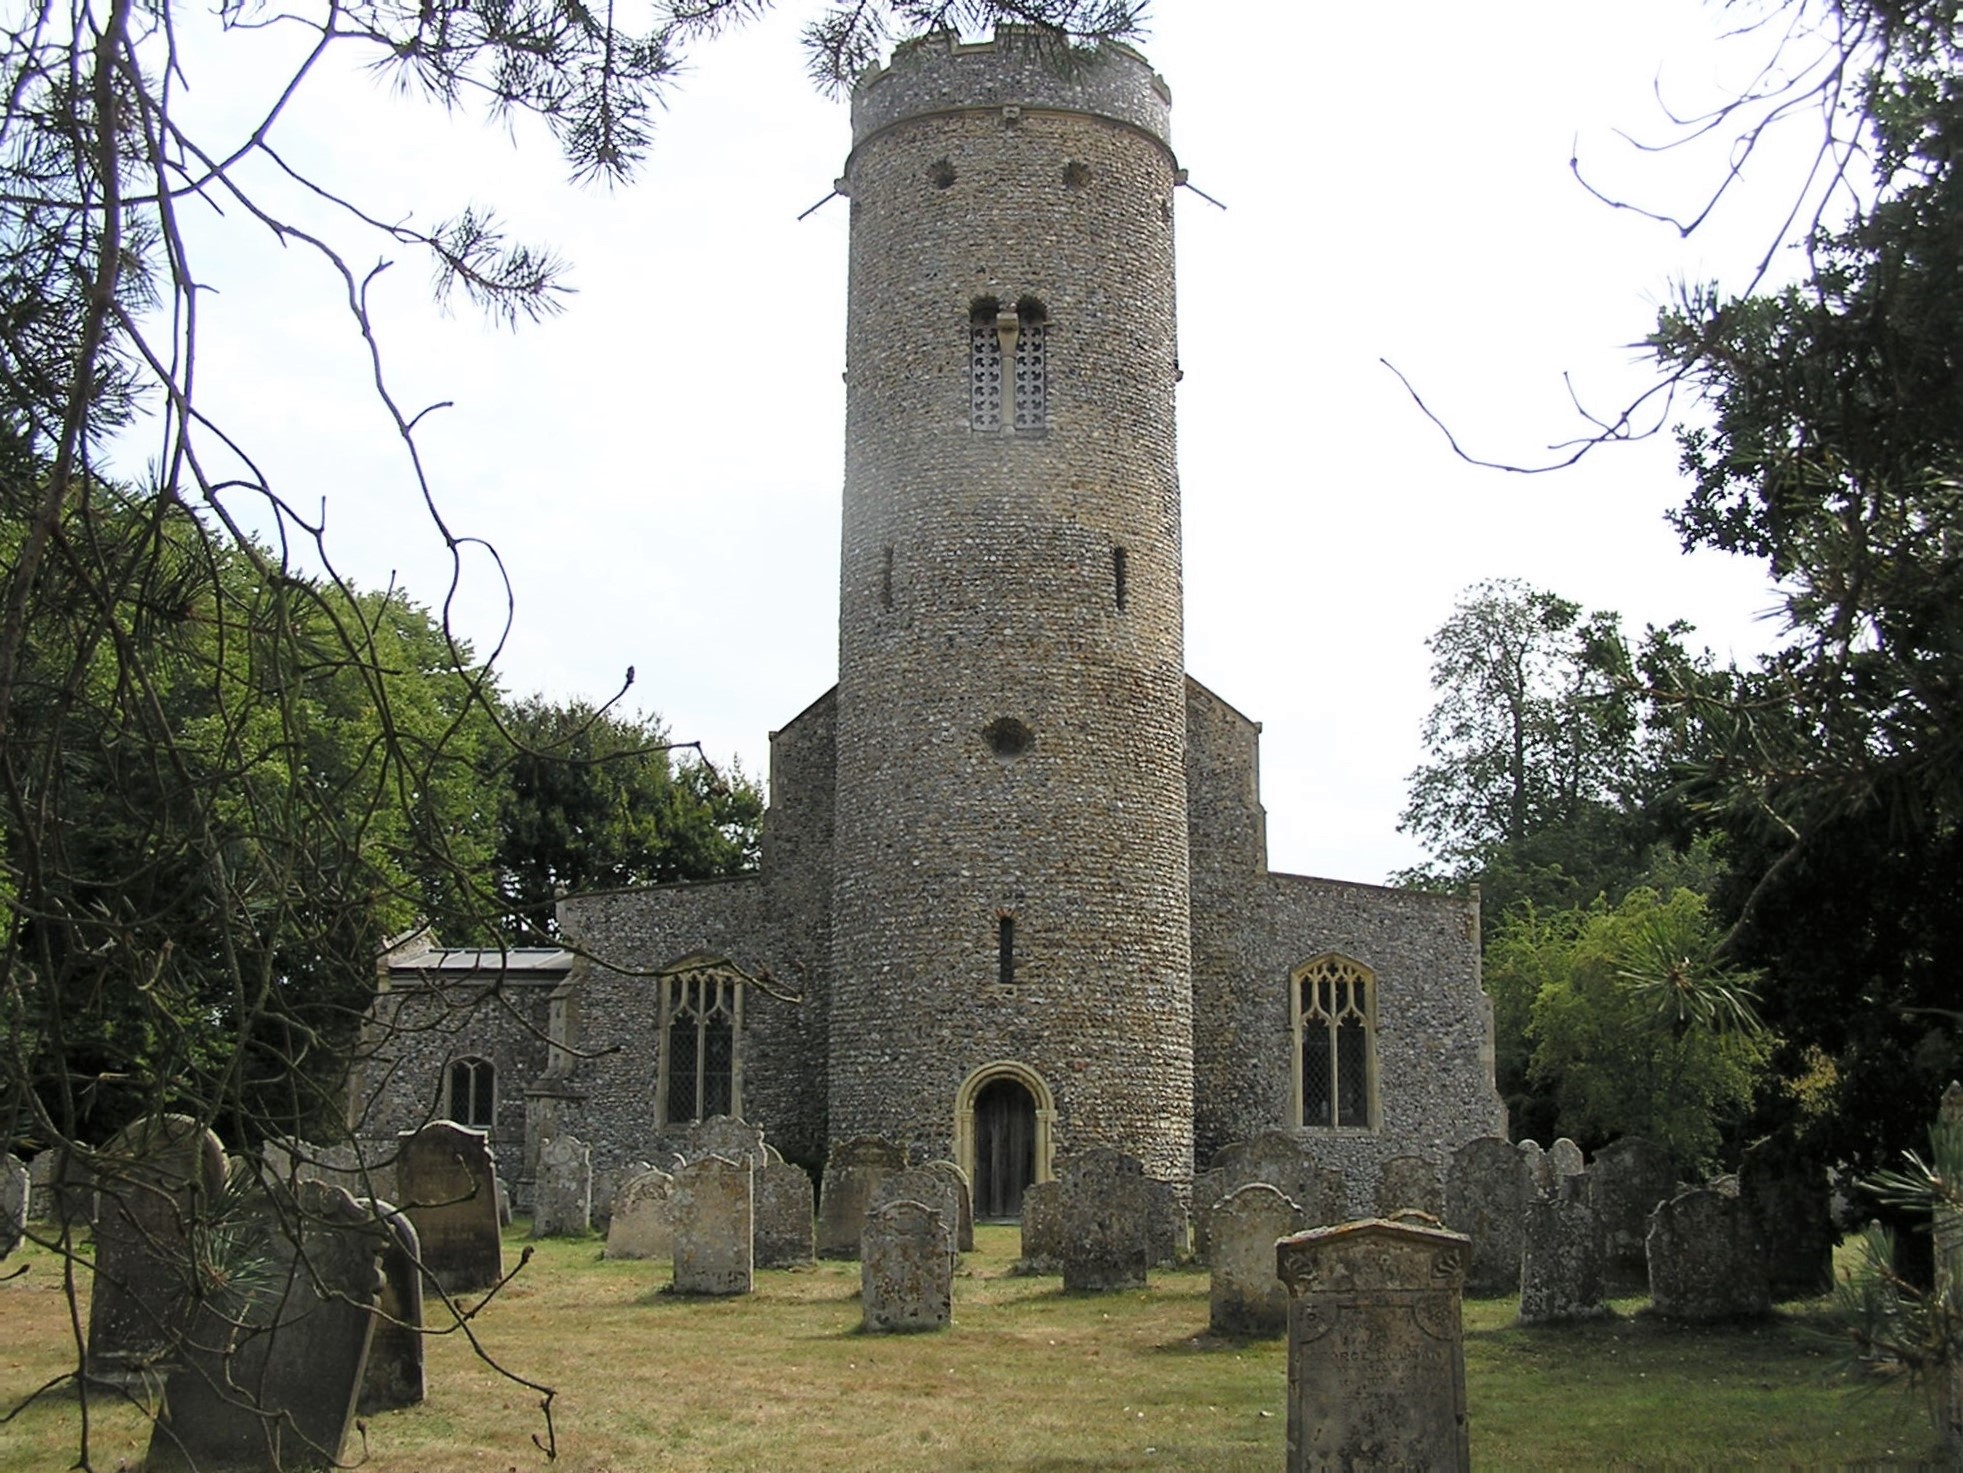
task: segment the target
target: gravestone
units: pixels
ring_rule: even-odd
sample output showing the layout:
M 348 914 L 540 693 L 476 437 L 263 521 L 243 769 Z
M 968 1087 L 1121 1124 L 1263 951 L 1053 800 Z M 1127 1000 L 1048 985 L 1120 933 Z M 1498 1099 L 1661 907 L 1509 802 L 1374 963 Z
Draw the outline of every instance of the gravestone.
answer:
M 1210 1327 L 1215 1334 L 1242 1336 L 1273 1336 L 1285 1332 L 1288 1320 L 1288 1292 L 1276 1272 L 1276 1242 L 1303 1230 L 1301 1209 L 1275 1188 L 1262 1182 L 1240 1187 L 1217 1203 L 1211 1217 L 1213 1228 L 1210 1292 Z
M 1022 1200 L 1020 1222 L 1020 1254 L 1016 1270 L 1026 1274 L 1060 1274 L 1062 1270 L 1063 1248 L 1063 1226 L 1059 1183 L 1054 1180 L 1032 1184 L 1025 1188 Z
M 1461 1311 L 1462 1272 L 1468 1243 L 1458 1234 L 1402 1222 L 1368 1220 L 1296 1234 L 1276 1244 L 1277 1271 L 1289 1294 L 1287 1467 L 1289 1473 L 1369 1467 L 1462 1470 L 1469 1466 Z
M 947 1178 L 956 1189 L 959 1209 L 959 1219 L 956 1229 L 956 1245 L 959 1252 L 974 1251 L 974 1228 L 971 1185 L 967 1175 L 955 1162 L 948 1160 L 936 1160 L 925 1163 L 924 1169 L 935 1172 Z
M 321 1469 L 339 1466 L 362 1383 L 383 1278 L 376 1263 L 391 1235 L 341 1188 L 310 1180 L 261 1198 L 260 1243 L 274 1270 L 267 1289 L 242 1305 L 204 1304 L 169 1377 L 144 1466 L 151 1473 Z
M 1519 1291 L 1523 1218 L 1528 1188 L 1528 1170 L 1520 1152 L 1502 1136 L 1486 1136 L 1469 1141 L 1454 1152 L 1448 1168 L 1444 1220 L 1447 1226 L 1466 1235 L 1471 1241 L 1465 1275 L 1465 1292 L 1475 1295 L 1501 1295 Z
M 1555 1171 L 1559 1176 L 1579 1176 L 1587 1169 L 1585 1154 L 1573 1140 L 1563 1137 L 1554 1142 L 1548 1153 Z
M 1822 1295 L 1831 1289 L 1833 1280 L 1832 1257 L 1838 1236 L 1832 1223 L 1830 1186 L 1826 1167 L 1800 1150 L 1790 1132 L 1777 1132 L 1746 1149 L 1738 1173 L 1740 1197 L 1754 1221 L 1766 1259 L 1767 1285 L 1774 1301 Z
M 1605 1280 L 1612 1291 L 1639 1292 L 1647 1289 L 1646 1235 L 1651 1211 L 1678 1191 L 1676 1168 L 1664 1148 L 1642 1137 L 1624 1137 L 1597 1152 L 1588 1172 L 1589 1192 L 1602 1236 Z
M 1527 1171 L 1530 1194 L 1537 1193 L 1543 1195 L 1552 1194 L 1561 1176 L 1554 1161 L 1538 1143 L 1530 1139 L 1519 1142 L 1518 1148 Z
M 269 1181 L 292 1186 L 301 1180 L 317 1180 L 342 1187 L 358 1199 L 371 1193 L 370 1183 L 380 1178 L 381 1171 L 366 1169 L 352 1143 L 325 1147 L 296 1137 L 264 1141 L 258 1151 Z
M 1149 1268 L 1175 1267 L 1189 1246 L 1189 1223 L 1176 1189 L 1172 1183 L 1149 1177 L 1144 1180 L 1148 1206 L 1147 1229 Z
M 672 1197 L 674 1227 L 673 1286 L 677 1294 L 723 1296 L 747 1294 L 753 1290 L 754 1182 L 749 1163 L 712 1156 L 685 1163 L 673 1174 Z
M 382 1289 L 374 1311 L 375 1322 L 357 1409 L 362 1416 L 422 1403 L 425 1397 L 423 1290 L 419 1244 L 413 1222 L 385 1200 L 363 1199 L 360 1204 L 387 1232 L 380 1261 Z
M 1268 1130 L 1223 1148 L 1214 1155 L 1210 1170 L 1195 1179 L 1193 1194 L 1193 1247 L 1196 1258 L 1206 1262 L 1210 1253 L 1210 1229 L 1207 1219 L 1213 1204 L 1241 1186 L 1258 1183 L 1274 1186 L 1303 1210 L 1307 1226 L 1333 1225 L 1349 1219 L 1347 1184 L 1339 1168 L 1315 1165 L 1308 1142 L 1287 1131 Z
M 1521 1325 L 1561 1322 L 1605 1315 L 1599 1225 L 1587 1198 L 1585 1176 L 1560 1176 L 1551 1192 L 1529 1192 L 1524 1212 L 1519 1317 Z
M 539 1164 L 534 1184 L 533 1237 L 580 1236 L 592 1230 L 592 1177 L 590 1148 L 573 1135 L 564 1132 L 543 1142 L 539 1150 Z
M 634 1160 L 594 1173 L 592 1187 L 593 1226 L 603 1232 L 610 1231 L 614 1205 L 621 1191 L 628 1182 L 652 1169 L 654 1164 L 645 1160 Z
M 117 1382 L 148 1377 L 153 1362 L 172 1354 L 190 1324 L 200 1278 L 193 1257 L 193 1227 L 208 1213 L 224 1187 L 224 1151 L 216 1136 L 185 1115 L 166 1114 L 133 1123 L 95 1154 L 90 1174 L 96 1185 L 95 1261 L 86 1361 L 90 1379 Z
M 94 1219 L 94 1193 L 87 1164 L 80 1154 L 65 1147 L 44 1148 L 29 1165 L 30 1181 L 29 1219 L 57 1226 L 85 1227 Z
M 10 1153 L 0 1153 L 0 1259 L 10 1254 L 20 1242 L 25 1232 L 30 1191 L 28 1168 Z
M 494 1159 L 486 1133 L 447 1121 L 437 1121 L 398 1136 L 397 1178 L 400 1206 L 417 1229 L 425 1270 L 444 1292 L 453 1294 L 490 1288 L 500 1280 L 502 1271 L 498 1193 Z
M 1650 1291 L 1655 1311 L 1662 1316 L 1685 1321 L 1712 1321 L 1761 1316 L 1769 1313 L 1771 1305 L 1764 1255 L 1756 1224 L 1746 1203 L 1737 1195 L 1702 1186 L 1681 1192 L 1656 1208 L 1651 1217 L 1647 1243 Z
M 900 1201 L 920 1202 L 939 1212 L 948 1226 L 949 1244 L 954 1244 L 959 1212 L 959 1186 L 942 1174 L 920 1165 L 888 1174 L 881 1179 L 872 1192 L 868 1206 L 868 1213 L 889 1202 Z
M 712 1155 L 754 1166 L 762 1164 L 766 1158 L 763 1128 L 730 1116 L 713 1116 L 691 1125 L 679 1138 L 677 1148 L 684 1159 L 698 1159 Z
M 811 1265 L 814 1257 L 814 1194 L 810 1177 L 802 1167 L 780 1160 L 762 1163 L 754 1172 L 754 1262 L 756 1268 L 784 1269 Z
M 1378 1217 L 1387 1219 L 1402 1211 L 1420 1211 L 1436 1219 L 1442 1217 L 1445 1209 L 1444 1190 L 1436 1164 L 1425 1158 L 1413 1155 L 1401 1155 L 1386 1159 L 1379 1168 L 1375 1193 L 1375 1204 Z
M 1141 1161 L 1109 1147 L 1095 1147 L 1059 1161 L 1062 1276 L 1065 1291 L 1106 1292 L 1145 1288 L 1150 1254 L 1149 1229 L 1150 1202 Z
M 670 1259 L 674 1256 L 673 1177 L 666 1171 L 651 1168 L 627 1182 L 616 1196 L 603 1256 L 610 1259 Z
M 868 1206 L 878 1182 L 889 1173 L 906 1169 L 905 1150 L 880 1137 L 858 1137 L 834 1144 L 823 1175 L 816 1232 L 818 1257 L 850 1260 L 857 1256 Z
M 950 1323 L 953 1270 L 956 1251 L 949 1222 L 938 1208 L 908 1198 L 880 1202 L 869 1210 L 861 1248 L 861 1293 L 864 1328 L 869 1332 L 884 1333 L 941 1329 Z

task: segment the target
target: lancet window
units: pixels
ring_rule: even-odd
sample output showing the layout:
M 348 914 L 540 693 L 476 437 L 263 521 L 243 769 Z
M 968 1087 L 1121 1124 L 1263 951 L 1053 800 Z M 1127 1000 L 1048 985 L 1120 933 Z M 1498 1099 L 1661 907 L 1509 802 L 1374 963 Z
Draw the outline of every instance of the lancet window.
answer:
M 662 1038 L 658 1095 L 661 1123 L 678 1123 L 741 1113 L 739 1048 L 742 1008 L 742 975 L 726 964 L 706 963 L 675 966 L 660 973 Z
M 1298 1126 L 1309 1128 L 1372 1129 L 1376 1123 L 1374 978 L 1368 969 L 1347 958 L 1332 953 L 1306 963 L 1291 974 L 1291 1002 L 1296 1040 Z

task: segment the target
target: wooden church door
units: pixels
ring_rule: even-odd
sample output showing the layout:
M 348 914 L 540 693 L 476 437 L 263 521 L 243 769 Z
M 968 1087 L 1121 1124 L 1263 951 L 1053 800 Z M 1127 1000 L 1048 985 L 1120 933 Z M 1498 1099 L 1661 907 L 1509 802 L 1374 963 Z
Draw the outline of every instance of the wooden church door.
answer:
M 1014 1079 L 1000 1078 L 985 1084 L 974 1100 L 975 1179 L 972 1184 L 976 1219 L 1012 1219 L 1020 1217 L 1023 1190 L 1034 1181 L 1036 1105 L 1028 1089 Z

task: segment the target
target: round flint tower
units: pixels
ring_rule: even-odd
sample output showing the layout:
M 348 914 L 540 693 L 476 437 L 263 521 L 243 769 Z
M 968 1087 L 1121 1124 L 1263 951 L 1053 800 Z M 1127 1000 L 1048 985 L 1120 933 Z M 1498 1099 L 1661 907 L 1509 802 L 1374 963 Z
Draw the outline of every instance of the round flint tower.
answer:
M 854 90 L 854 147 L 841 182 L 851 213 L 829 1116 L 832 1139 L 878 1133 L 974 1170 L 978 1211 L 1012 1211 L 1055 1152 L 1107 1144 L 1140 1156 L 1152 1176 L 1183 1180 L 1192 1169 L 1192 1026 L 1179 511 L 1174 452 L 1175 331 L 1168 92 L 1140 55 L 1120 46 L 1060 59 L 1031 32 L 1007 27 L 981 45 L 938 34 L 908 45 Z

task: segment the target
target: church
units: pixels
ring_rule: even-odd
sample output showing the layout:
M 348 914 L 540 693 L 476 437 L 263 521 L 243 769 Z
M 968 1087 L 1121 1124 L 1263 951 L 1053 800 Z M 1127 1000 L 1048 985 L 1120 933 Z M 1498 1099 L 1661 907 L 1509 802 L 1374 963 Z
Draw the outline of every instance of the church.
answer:
M 1258 725 L 1185 671 L 1176 458 L 1175 196 L 1184 178 L 1170 144 L 1168 88 L 1136 51 L 1110 43 L 1065 65 L 1030 31 L 1006 26 L 980 44 L 937 33 L 906 44 L 853 89 L 851 150 L 837 185 L 850 218 L 838 682 L 772 735 L 761 869 L 738 878 L 564 898 L 561 949 L 480 955 L 411 942 L 389 954 L 351 1106 L 360 1135 L 380 1142 L 437 1114 L 488 1129 L 523 1206 L 541 1140 L 569 1131 L 592 1146 L 596 1178 L 644 1155 L 668 1127 L 717 1114 L 739 1114 L 815 1175 L 833 1143 L 875 1134 L 969 1172 L 978 1216 L 1008 1218 L 1064 1152 L 1114 1146 L 1181 1190 L 1221 1146 L 1273 1127 L 1309 1137 L 1319 1162 L 1343 1169 L 1359 1212 L 1383 1160 L 1417 1154 L 1440 1164 L 1465 1140 L 1505 1131 L 1480 968 L 1478 899 L 1270 872 L 1258 786 Z

